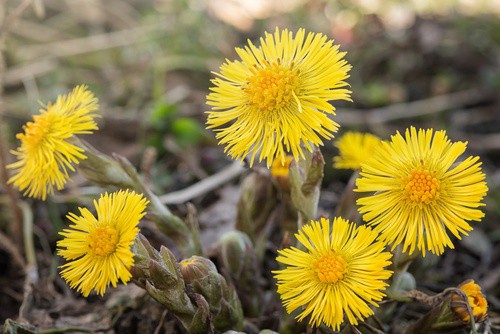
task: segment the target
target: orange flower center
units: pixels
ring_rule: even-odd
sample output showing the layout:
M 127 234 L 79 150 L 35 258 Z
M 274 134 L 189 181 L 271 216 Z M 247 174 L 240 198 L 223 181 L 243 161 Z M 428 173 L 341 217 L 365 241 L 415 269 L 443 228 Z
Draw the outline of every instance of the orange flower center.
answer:
M 346 263 L 344 259 L 334 253 L 330 253 L 312 261 L 313 270 L 315 271 L 320 281 L 324 283 L 334 283 L 343 278 L 346 271 Z
M 16 136 L 17 138 L 22 140 L 32 148 L 36 147 L 44 141 L 50 134 L 53 130 L 53 123 L 55 122 L 53 114 L 46 113 L 42 113 L 42 114 L 34 116 L 34 122 L 29 122 L 22 127 L 25 133 L 21 133 Z
M 94 254 L 100 256 L 106 256 L 112 253 L 116 250 L 116 246 L 118 242 L 118 233 L 114 227 L 110 226 L 104 227 L 98 227 L 93 231 L 89 233 L 88 238 L 88 243 L 89 247 Z
M 417 170 L 412 172 L 407 178 L 403 180 L 404 191 L 408 199 L 417 204 L 422 203 L 428 204 L 439 197 L 440 181 L 435 177 L 434 173 L 427 171 L 429 170 L 423 169 L 425 170 Z
M 251 69 L 253 76 L 247 78 L 247 85 L 243 88 L 248 98 L 250 104 L 263 111 L 271 111 L 283 108 L 294 100 L 296 96 L 294 91 L 297 89 L 299 78 L 298 79 L 299 70 L 293 68 L 293 64 L 289 67 L 282 66 L 279 59 L 273 63 L 268 62 L 267 67 L 259 69 L 255 67 Z

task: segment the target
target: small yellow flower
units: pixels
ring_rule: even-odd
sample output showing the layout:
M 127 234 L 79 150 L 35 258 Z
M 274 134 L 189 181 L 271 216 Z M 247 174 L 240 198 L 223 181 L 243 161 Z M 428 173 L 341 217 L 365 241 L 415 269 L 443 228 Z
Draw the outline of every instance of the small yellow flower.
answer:
M 392 254 L 384 251 L 385 245 L 381 242 L 375 241 L 378 235 L 365 225 L 357 228 L 355 224 L 341 218 L 335 218 L 331 229 L 329 220 L 323 218 L 320 222 L 314 221 L 302 228 L 296 235 L 298 241 L 305 247 L 305 251 L 293 247 L 278 251 L 277 261 L 286 265 L 285 269 L 273 272 L 277 280 L 278 290 L 288 314 L 299 308 L 302 312 L 296 317 L 300 321 L 309 316 L 309 323 L 313 326 L 324 324 L 338 331 L 345 315 L 350 323 L 356 325 L 361 320 L 373 314 L 370 305 L 377 307 L 377 302 L 382 300 L 385 295 L 382 291 L 388 286 L 385 281 L 391 276 L 392 272 L 383 268 L 389 265 Z
M 71 213 L 66 217 L 74 224 L 59 233 L 65 238 L 57 242 L 58 254 L 65 258 L 68 262 L 62 266 L 61 276 L 66 280 L 71 287 L 76 289 L 87 297 L 92 289 L 102 296 L 110 283 L 115 288 L 119 279 L 126 284 L 131 278 L 130 269 L 134 263 L 134 255 L 130 249 L 139 230 L 137 226 L 141 218 L 145 215 L 145 211 L 148 201 L 141 195 L 127 190 L 103 195 L 94 204 L 96 209 L 97 219 L 87 208 L 79 208 L 81 216 Z
M 323 34 L 311 33 L 306 34 L 304 29 L 300 29 L 295 36 L 286 29 L 279 31 L 277 28 L 274 34 L 265 33 L 265 38 L 261 38 L 259 47 L 254 46 L 250 40 L 247 47 L 235 49 L 241 60 L 229 61 L 222 65 L 210 93 L 207 97 L 207 104 L 212 106 L 212 111 L 208 112 L 207 128 L 217 128 L 217 138 L 220 144 L 226 145 L 225 151 L 235 159 L 243 159 L 251 153 L 250 166 L 260 150 L 259 161 L 266 159 L 268 168 L 277 157 L 284 163 L 287 152 L 291 152 L 294 158 L 304 157 L 301 144 L 311 151 L 313 145 L 323 145 L 322 138 L 331 139 L 339 126 L 328 115 L 334 115 L 335 108 L 327 101 L 336 100 L 350 100 L 350 92 L 345 81 L 351 67 L 343 58 L 346 52 L 339 52 L 337 46 Z
M 482 293 L 480 286 L 475 283 L 474 280 L 468 280 L 457 287 L 465 293 L 468 299 L 469 304 L 472 310 L 472 313 L 476 322 L 480 322 L 486 318 L 487 314 L 488 304 L 486 299 Z M 458 315 L 465 323 L 470 323 L 470 315 L 468 310 L 465 306 L 461 304 L 457 304 L 453 309 Z
M 357 181 L 357 192 L 374 192 L 374 195 L 358 199 L 359 210 L 365 221 L 374 226 L 374 230 L 381 235 L 381 240 L 390 243 L 395 247 L 403 242 L 403 250 L 412 253 L 417 247 L 425 257 L 426 249 L 436 254 L 442 254 L 445 247 L 454 247 L 447 233 L 448 229 L 457 238 L 473 229 L 466 221 L 480 221 L 484 214 L 478 208 L 485 205 L 481 202 L 486 195 L 487 187 L 478 157 L 467 157 L 463 162 L 456 162 L 457 158 L 465 152 L 467 142 L 450 142 L 445 131 L 417 130 L 413 127 L 407 129 L 404 138 L 399 132 L 391 138 L 391 142 L 384 142 L 375 151 L 371 159 L 362 164 L 360 177 Z
M 283 177 L 287 178 L 289 174 L 289 170 L 291 162 L 293 161 L 293 157 L 289 156 L 286 156 L 284 162 L 279 158 L 275 160 L 274 161 L 271 168 L 271 175 L 274 177 Z
M 77 134 L 89 134 L 98 129 L 97 125 L 93 119 L 98 116 L 94 113 L 98 108 L 98 102 L 92 92 L 88 91 L 86 86 L 77 86 L 70 94 L 58 97 L 54 104 L 48 103 L 45 110 L 40 110 L 40 114 L 33 116 L 33 122 L 29 122 L 23 127 L 24 133 L 17 134 L 17 138 L 21 140 L 21 146 L 15 151 L 10 152 L 17 157 L 17 161 L 7 166 L 16 174 L 10 178 L 9 183 L 13 183 L 26 196 L 37 198 L 46 199 L 47 194 L 54 194 L 54 189 L 61 190 L 69 178 L 68 171 L 74 171 L 74 165 L 86 157 L 83 150 L 67 141 Z
M 380 145 L 381 139 L 374 135 L 368 133 L 352 132 L 351 131 L 346 133 L 341 137 L 335 141 L 334 145 L 339 149 L 339 155 L 333 158 L 335 168 L 340 169 L 361 169 L 361 163 L 365 162 L 373 153 L 375 148 Z
M 288 155 L 285 158 L 284 164 L 280 158 L 275 159 L 272 165 L 271 170 L 271 175 L 276 181 L 280 189 L 287 192 L 290 188 L 289 175 L 289 171 L 291 163 L 294 158 Z

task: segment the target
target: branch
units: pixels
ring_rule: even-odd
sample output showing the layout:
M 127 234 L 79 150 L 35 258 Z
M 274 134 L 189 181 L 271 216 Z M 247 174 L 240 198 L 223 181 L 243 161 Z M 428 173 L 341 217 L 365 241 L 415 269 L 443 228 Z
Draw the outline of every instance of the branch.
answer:
M 173 192 L 160 196 L 160 201 L 164 204 L 181 204 L 207 193 L 217 188 L 241 174 L 246 170 L 240 163 L 236 161 L 227 167 L 215 174 L 210 176 L 191 186 L 181 190 Z
M 0 38 L 4 38 L 14 22 L 20 17 L 23 13 L 34 1 L 35 0 L 25 0 L 21 3 L 13 10 L 0 27 Z

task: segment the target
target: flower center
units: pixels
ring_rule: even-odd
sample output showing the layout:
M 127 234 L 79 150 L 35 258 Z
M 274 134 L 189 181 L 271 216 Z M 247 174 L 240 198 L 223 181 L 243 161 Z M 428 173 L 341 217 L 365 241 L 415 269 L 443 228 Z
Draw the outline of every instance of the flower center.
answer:
M 36 147 L 44 141 L 49 135 L 53 131 L 52 126 L 55 120 L 52 114 L 42 113 L 43 114 L 34 116 L 34 122 L 29 122 L 22 127 L 25 133 L 21 133 L 16 136 L 17 138 L 22 140 L 27 143 L 31 148 Z
M 294 98 L 294 92 L 298 85 L 299 77 L 298 79 L 299 70 L 293 68 L 293 64 L 289 67 L 282 66 L 279 59 L 273 63 L 268 62 L 267 67 L 259 69 L 255 67 L 251 69 L 253 76 L 247 78 L 247 84 L 244 90 L 247 95 L 250 104 L 263 111 L 271 111 L 283 108 L 287 104 L 291 103 Z
M 346 263 L 344 259 L 334 253 L 330 253 L 312 261 L 313 270 L 315 271 L 320 281 L 324 283 L 334 283 L 343 278 L 346 271 Z
M 112 253 L 116 250 L 116 246 L 118 242 L 118 233 L 114 227 L 110 226 L 104 227 L 98 227 L 93 231 L 89 233 L 88 238 L 88 245 L 95 255 L 102 256 L 106 256 Z
M 435 177 L 434 173 L 427 171 L 429 170 L 423 169 L 425 170 L 417 170 L 412 172 L 408 177 L 403 180 L 404 191 L 408 199 L 412 201 L 417 204 L 422 203 L 427 204 L 439 197 L 440 181 Z

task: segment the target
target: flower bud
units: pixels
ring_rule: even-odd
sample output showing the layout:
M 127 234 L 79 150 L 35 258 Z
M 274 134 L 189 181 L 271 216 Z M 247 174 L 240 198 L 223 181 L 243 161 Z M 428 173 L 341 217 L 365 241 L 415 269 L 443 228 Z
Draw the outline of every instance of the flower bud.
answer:
M 185 284 L 175 257 L 167 248 L 162 247 L 159 253 L 149 243 L 145 237 L 139 234 L 132 249 L 134 253 L 135 264 L 131 271 L 134 281 L 140 286 L 144 288 L 153 298 L 172 312 L 189 332 L 196 332 L 203 333 L 210 325 L 209 320 L 204 323 L 196 322 L 196 314 L 200 313 L 198 305 L 194 305 L 185 290 Z
M 133 181 L 115 160 L 97 150 L 93 146 L 82 140 L 78 140 L 75 144 L 84 149 L 86 153 L 87 159 L 81 161 L 77 169 L 82 173 L 85 178 L 97 184 L 107 186 L 116 186 L 122 188 L 133 188 Z
M 271 174 L 280 189 L 284 192 L 290 192 L 289 171 L 290 165 L 293 160 L 293 156 L 286 156 L 284 161 L 280 158 L 275 159 L 272 165 L 271 170 Z
M 468 300 L 468 303 L 474 317 L 475 322 L 481 322 L 486 318 L 488 306 L 487 301 L 483 294 L 482 294 L 480 286 L 475 283 L 474 280 L 467 280 L 458 286 L 459 289 L 464 292 Z M 452 309 L 459 317 L 464 323 L 470 323 L 470 314 L 469 309 L 462 296 L 459 296 L 456 292 L 452 296 Z
M 209 276 L 213 274 L 218 274 L 217 269 L 212 261 L 203 257 L 199 256 L 193 256 L 180 262 L 180 269 L 186 283 L 191 284 L 197 281 L 202 280 Z
M 472 280 L 468 280 L 463 283 L 457 288 L 448 288 L 441 293 L 433 296 L 427 296 L 421 292 L 417 294 L 409 292 L 414 300 L 423 302 L 433 307 L 430 311 L 410 326 L 406 328 L 404 334 L 414 334 L 418 333 L 435 334 L 441 333 L 454 334 L 462 334 L 469 333 L 471 327 L 477 322 L 483 321 L 487 315 L 487 302 L 478 285 Z M 474 317 L 474 324 L 471 320 L 470 316 L 471 312 Z
M 139 234 L 132 249 L 134 253 L 135 264 L 131 271 L 134 281 L 141 287 L 145 288 L 148 293 L 176 317 L 182 324 L 188 333 L 207 333 L 215 331 L 219 332 L 233 328 L 237 329 L 242 327 L 243 321 L 243 316 L 239 300 L 232 288 L 228 287 L 225 280 L 218 272 L 214 264 L 208 259 L 196 256 L 178 263 L 173 253 L 163 245 L 159 252 L 153 248 L 145 237 Z
M 158 259 L 159 257 L 158 252 L 154 249 L 146 238 L 140 232 L 136 238 L 133 246 L 132 247 L 132 251 L 134 255 L 135 266 L 141 266 L 145 269 L 148 265 L 148 260 L 151 258 Z
M 238 205 L 238 211 L 237 215 L 236 228 L 241 231 L 246 233 L 252 241 L 256 242 L 265 230 L 265 226 L 272 211 L 275 207 L 277 199 L 277 192 L 267 171 L 257 170 L 250 173 L 243 181 L 241 185 L 241 193 Z
M 208 259 L 198 256 L 192 256 L 191 258 L 181 261 L 180 265 L 180 269 L 186 283 L 192 290 L 196 294 L 203 296 L 208 303 L 215 330 L 220 330 L 232 328 L 237 329 L 241 328 L 243 324 L 243 314 L 240 302 L 233 288 L 227 285 L 226 280 L 218 272 L 214 264 Z
M 240 298 L 245 315 L 255 318 L 261 315 L 263 300 L 263 293 L 258 281 L 260 273 L 256 254 L 251 241 L 246 234 L 238 231 L 232 231 L 223 235 L 219 243 L 218 252 L 218 257 L 220 262 L 225 269 L 226 278 L 232 281 L 237 291 Z
M 404 271 L 406 272 L 401 272 L 394 275 L 393 281 L 390 289 L 399 294 L 402 295 L 408 291 L 413 290 L 416 288 L 416 281 L 414 277 L 411 273 Z

